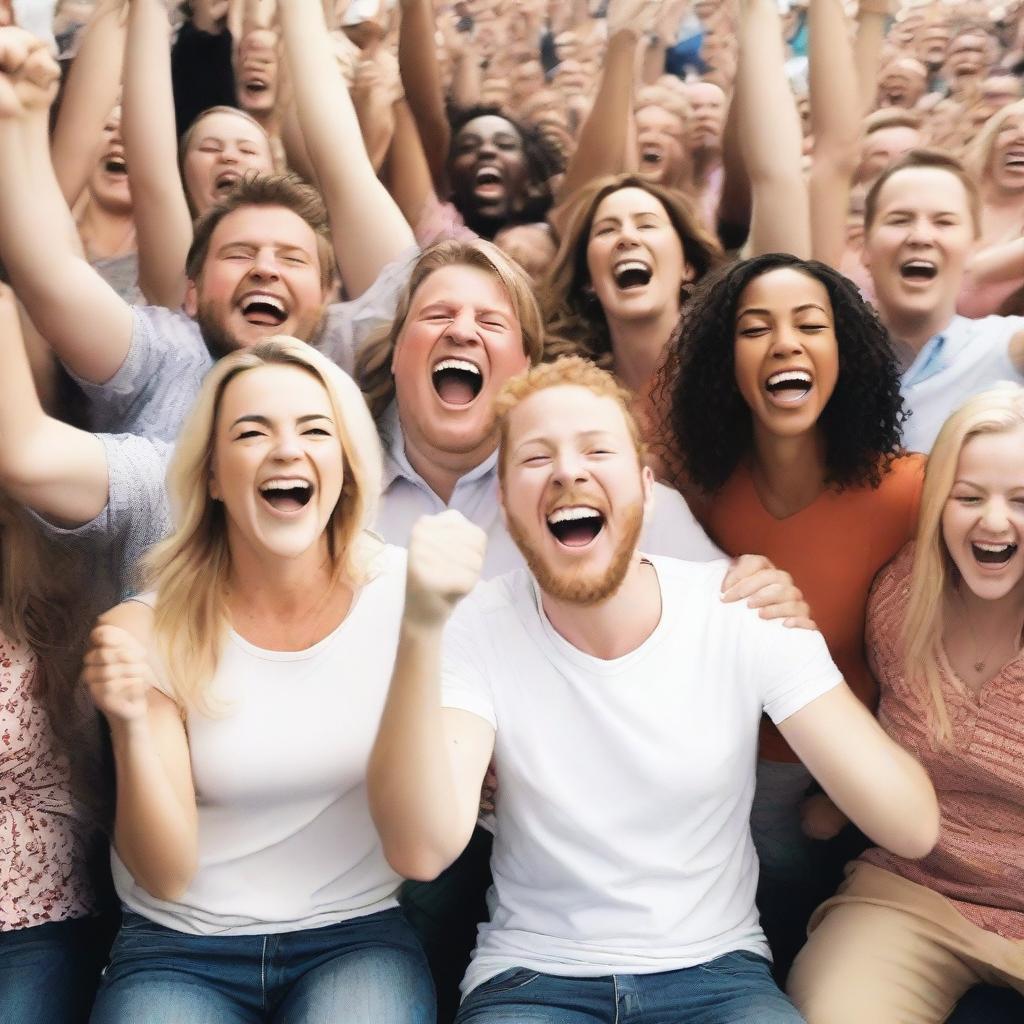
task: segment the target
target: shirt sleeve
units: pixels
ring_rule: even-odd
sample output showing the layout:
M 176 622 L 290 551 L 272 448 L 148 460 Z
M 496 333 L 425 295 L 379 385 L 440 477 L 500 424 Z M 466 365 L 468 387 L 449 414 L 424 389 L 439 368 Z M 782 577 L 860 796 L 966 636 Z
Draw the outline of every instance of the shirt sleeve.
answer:
M 694 516 L 682 494 L 662 484 L 655 484 L 653 510 L 644 528 L 641 550 L 650 554 L 669 557 L 692 562 L 706 562 L 729 557 L 712 542 Z
M 493 695 L 483 653 L 486 636 L 481 618 L 473 606 L 473 599 L 471 595 L 458 607 L 446 626 L 443 639 L 441 680 L 442 686 L 442 707 L 467 711 L 485 720 L 496 730 L 497 724 Z

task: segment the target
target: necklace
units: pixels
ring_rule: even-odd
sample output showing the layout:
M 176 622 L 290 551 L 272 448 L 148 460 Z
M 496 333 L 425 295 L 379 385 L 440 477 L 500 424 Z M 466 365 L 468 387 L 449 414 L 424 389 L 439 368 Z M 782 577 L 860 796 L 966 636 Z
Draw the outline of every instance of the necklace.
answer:
M 979 657 L 977 638 L 966 602 L 958 587 L 956 591 L 964 608 L 964 618 L 970 634 L 974 658 L 973 665 L 974 671 L 979 673 L 983 671 L 986 662 L 994 646 L 995 640 L 990 644 L 983 657 Z

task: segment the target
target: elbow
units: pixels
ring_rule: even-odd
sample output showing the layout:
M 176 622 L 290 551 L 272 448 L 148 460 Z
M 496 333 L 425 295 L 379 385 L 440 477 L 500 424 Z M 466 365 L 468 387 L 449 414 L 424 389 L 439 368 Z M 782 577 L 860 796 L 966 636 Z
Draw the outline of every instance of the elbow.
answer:
M 393 842 L 384 842 L 385 856 L 389 864 L 395 872 L 405 879 L 421 882 L 432 882 L 453 862 L 451 858 L 423 843 Z
M 179 902 L 188 890 L 197 871 L 197 859 L 193 856 L 188 858 L 182 858 L 182 863 L 146 867 L 125 861 L 125 865 L 128 869 L 136 883 L 150 895 L 159 900 L 172 903 Z

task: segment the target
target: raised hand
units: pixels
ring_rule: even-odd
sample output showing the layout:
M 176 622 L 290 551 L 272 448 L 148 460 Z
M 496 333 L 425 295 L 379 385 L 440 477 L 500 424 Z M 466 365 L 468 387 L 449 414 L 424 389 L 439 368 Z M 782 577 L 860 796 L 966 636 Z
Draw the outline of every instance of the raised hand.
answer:
M 620 31 L 632 31 L 638 37 L 653 30 L 660 8 L 659 0 L 612 0 L 608 7 L 607 18 L 608 36 L 610 38 Z
M 92 631 L 83 664 L 82 681 L 88 687 L 93 701 L 107 719 L 112 728 L 137 724 L 145 720 L 148 709 L 148 693 L 155 680 L 143 646 L 127 631 L 117 626 L 106 624 L 97 627 Z
M 445 622 L 458 602 L 475 586 L 481 574 L 486 546 L 486 534 L 457 511 L 449 510 L 439 514 L 419 519 L 413 528 L 409 545 L 405 613 L 406 621 L 420 626 L 437 627 Z
M 0 29 L 0 118 L 20 118 L 35 113 L 48 111 L 56 95 L 61 72 L 45 43 L 25 30 L 11 26 Z

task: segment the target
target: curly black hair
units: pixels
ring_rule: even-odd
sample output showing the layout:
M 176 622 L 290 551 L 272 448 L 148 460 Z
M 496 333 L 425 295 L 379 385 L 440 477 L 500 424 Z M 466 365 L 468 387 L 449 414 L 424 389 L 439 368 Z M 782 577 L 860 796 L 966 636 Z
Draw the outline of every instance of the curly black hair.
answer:
M 515 219 L 508 224 L 532 223 L 544 220 L 553 203 L 552 178 L 564 171 L 566 160 L 562 150 L 536 126 L 518 121 L 500 106 L 480 104 L 467 108 L 449 108 L 448 116 L 451 127 L 451 140 L 448 157 L 449 165 L 454 155 L 457 138 L 462 128 L 471 121 L 481 116 L 497 116 L 511 124 L 522 140 L 524 157 L 527 165 L 529 183 L 524 202 L 517 208 Z M 482 228 L 489 238 L 494 232 L 494 226 L 489 224 L 474 225 L 467 216 L 467 225 L 480 234 Z M 460 211 L 465 218 L 468 211 Z
M 888 333 L 875 312 L 846 277 L 822 263 L 776 252 L 733 264 L 705 278 L 683 310 L 656 385 L 656 394 L 666 412 L 661 434 L 693 484 L 711 494 L 723 486 L 753 446 L 752 414 L 736 383 L 734 356 L 734 333 L 739 297 L 754 278 L 779 268 L 791 268 L 816 279 L 826 288 L 832 306 L 838 349 L 838 376 L 836 387 L 819 419 L 826 443 L 826 483 L 839 490 L 853 486 L 877 487 L 901 447 L 902 427 L 908 415 L 901 396 L 899 370 Z

